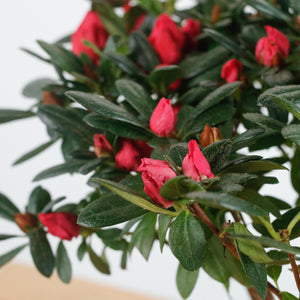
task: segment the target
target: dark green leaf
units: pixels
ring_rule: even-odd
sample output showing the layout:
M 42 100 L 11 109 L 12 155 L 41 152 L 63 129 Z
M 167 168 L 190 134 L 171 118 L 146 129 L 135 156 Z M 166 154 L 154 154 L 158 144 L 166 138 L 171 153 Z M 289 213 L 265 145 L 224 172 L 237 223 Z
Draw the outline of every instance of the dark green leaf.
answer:
M 199 270 L 193 271 L 189 271 L 184 268 L 183 268 L 181 264 L 180 263 L 177 271 L 176 280 L 177 288 L 179 292 L 183 299 L 185 299 L 189 297 L 193 290 L 197 281 L 199 273 Z
M 193 192 L 186 195 L 187 198 L 211 207 L 221 208 L 225 208 L 231 210 L 239 211 L 247 213 L 250 215 L 259 216 L 267 216 L 268 214 L 267 212 L 258 206 L 252 204 L 240 198 L 233 196 L 229 194 L 214 193 L 210 192 L 200 192 L 196 191 L 198 192 Z
M 181 264 L 186 270 L 191 271 L 195 271 L 199 269 L 203 263 L 207 252 L 207 247 L 204 232 L 199 222 L 191 215 L 189 211 L 184 211 L 180 213 L 180 214 L 172 224 L 171 227 L 169 237 L 170 241 L 170 248 L 175 257 L 179 260 Z
M 88 246 L 87 251 L 88 251 L 91 262 L 92 262 L 96 269 L 102 273 L 110 275 L 110 269 L 108 264 L 105 258 L 98 256 L 93 250 L 90 246 Z
M 287 292 L 281 292 L 282 298 L 282 300 L 298 300 L 298 298 L 291 294 Z
M 51 197 L 48 191 L 44 189 L 40 186 L 37 186 L 31 193 L 29 199 L 29 201 L 26 207 L 26 211 L 30 213 L 35 215 L 41 212 L 45 206 L 49 204 L 51 201 Z
M 171 147 L 168 153 L 168 156 L 175 162 L 177 166 L 181 166 L 184 158 L 189 151 L 188 148 L 188 144 L 186 143 L 178 143 L 172 146 Z
M 275 282 L 276 284 L 277 282 L 282 270 L 282 267 L 280 266 L 274 265 L 270 265 L 272 266 L 267 267 L 267 275 L 271 277 Z
M 219 65 L 223 65 L 225 61 L 229 58 L 230 54 L 230 52 L 224 48 L 220 46 L 213 49 L 203 54 L 196 55 L 188 57 L 181 62 L 180 67 L 183 73 L 183 78 L 190 78 L 202 73 L 213 68 L 214 67 Z
M 297 147 L 293 157 L 291 160 L 291 181 L 294 188 L 298 193 L 300 196 L 300 147 Z
M 82 73 L 83 71 L 83 66 L 81 62 L 77 56 L 72 52 L 64 48 L 58 44 L 50 44 L 42 41 L 38 41 L 38 44 L 47 52 L 51 59 L 53 63 L 62 69 L 68 72 L 73 72 Z
M 52 145 L 57 141 L 55 139 L 54 141 L 50 141 L 39 146 L 30 151 L 23 155 L 19 158 L 13 163 L 14 166 L 24 162 L 39 154 L 50 147 Z
M 265 128 L 269 128 L 275 131 L 276 132 L 280 132 L 285 124 L 270 117 L 268 117 L 258 113 L 245 113 L 247 114 L 243 114 L 243 116 L 245 119 Z
M 5 254 L 1 255 L 0 256 L 0 267 L 1 267 L 7 263 L 11 260 L 20 252 L 28 245 L 26 243 L 25 245 L 15 248 L 17 249 L 12 250 Z
M 65 162 L 67 163 L 60 164 L 49 168 L 39 173 L 34 177 L 33 181 L 37 181 L 54 177 L 67 173 L 69 173 L 78 172 L 81 167 L 85 164 L 86 164 L 87 160 L 74 160 L 76 159 Z
M 258 137 L 264 134 L 265 130 L 261 128 L 257 128 L 259 129 L 251 129 L 239 135 L 232 139 L 232 147 L 231 152 L 234 152 L 242 148 L 247 147 L 254 143 Z
M 163 8 L 162 3 L 158 0 L 138 0 L 138 1 L 142 7 L 143 7 L 148 11 L 155 15 L 158 15 L 163 12 Z
M 121 79 L 116 81 L 116 86 L 120 94 L 124 95 L 124 96 L 129 104 L 135 109 L 136 109 L 139 114 L 144 117 L 145 121 L 147 121 L 148 122 L 156 105 L 156 104 L 146 90 L 142 86 L 138 84 L 133 81 L 125 79 Z
M 133 233 L 129 247 L 129 251 L 131 252 L 134 247 L 137 247 L 140 252 L 146 260 L 148 260 L 150 253 L 152 249 L 153 243 L 156 237 L 156 232 L 155 227 L 157 215 L 155 213 L 149 212 L 142 219 Z
M 300 125 L 290 125 L 285 127 L 281 130 L 283 137 L 290 140 L 295 143 L 299 145 L 300 145 Z
M 109 226 L 121 223 L 137 217 L 144 214 L 147 211 L 125 200 L 118 196 L 114 195 L 108 195 L 100 198 L 94 201 L 82 210 L 78 218 L 78 224 L 88 227 L 92 228 L 96 228 Z
M 270 95 L 270 96 L 274 102 L 275 102 L 283 108 L 287 110 L 293 114 L 299 121 L 300 119 L 300 107 L 296 104 L 291 101 L 288 100 L 284 98 L 273 95 Z
M 16 120 L 31 117 L 36 115 L 32 112 L 30 111 L 26 111 L 7 109 L 0 109 L 0 124 Z
M 71 263 L 66 250 L 64 246 L 62 241 L 60 241 L 60 242 L 57 249 L 56 266 L 58 275 L 62 282 L 67 283 L 68 283 L 71 281 L 72 273 L 72 268 Z
M 147 38 L 143 33 L 138 31 L 134 31 L 130 36 L 130 41 L 129 39 L 130 47 L 133 53 L 132 54 L 136 61 L 147 71 L 151 71 L 160 63 L 157 55 L 152 46 L 149 42 Z
M 83 258 L 85 253 L 87 252 L 87 245 L 85 240 L 84 239 L 78 248 L 77 252 L 77 256 L 80 262 L 81 261 L 82 261 Z
M 20 212 L 19 210 L 4 194 L 0 193 L 0 217 L 1 217 L 10 221 L 15 222 L 14 216 L 15 214 Z
M 39 272 L 43 275 L 47 277 L 50 277 L 53 271 L 55 264 L 55 259 L 52 252 L 50 245 L 47 239 L 46 234 L 43 230 L 39 229 L 41 230 L 32 230 L 28 232 L 28 234 L 30 242 L 30 251 L 35 265 Z
M 246 273 L 254 287 L 257 292 L 261 298 L 261 299 L 265 299 L 267 291 L 267 274 L 266 269 L 264 264 L 256 263 L 251 260 L 248 256 L 240 252 L 239 251 L 239 255 L 241 259 L 242 264 Z
M 173 218 L 173 217 L 166 215 L 160 214 L 158 220 L 158 234 L 160 245 L 160 249 L 162 253 L 164 245 L 165 244 L 166 236 L 167 231 L 171 222 Z
M 84 116 L 81 116 L 74 110 L 67 109 L 60 107 L 52 105 L 44 105 L 39 107 L 38 113 L 38 117 L 47 125 L 47 127 L 52 129 L 61 133 L 67 137 L 72 137 L 83 141 L 89 144 L 91 143 L 93 133 L 82 120 Z
M 12 238 L 18 237 L 20 237 L 16 235 L 4 234 L 0 234 L 0 241 L 1 241 Z
M 104 162 L 106 158 L 104 157 L 100 157 L 102 158 L 98 158 L 91 160 L 90 160 L 83 165 L 78 171 L 81 174 L 85 175 L 96 169 L 97 167 L 101 166 L 103 162 Z
M 38 99 L 39 100 L 43 99 L 43 88 L 49 85 L 54 84 L 57 82 L 53 80 L 48 78 L 39 78 L 39 79 L 32 81 L 25 86 L 22 91 L 22 93 L 25 97 Z

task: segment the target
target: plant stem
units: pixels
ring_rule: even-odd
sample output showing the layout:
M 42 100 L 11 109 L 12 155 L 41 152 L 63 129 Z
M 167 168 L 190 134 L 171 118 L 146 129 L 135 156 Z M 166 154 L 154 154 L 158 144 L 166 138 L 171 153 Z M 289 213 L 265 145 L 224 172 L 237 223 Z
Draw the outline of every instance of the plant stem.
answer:
M 287 228 L 288 233 L 289 237 L 294 227 L 300 220 L 300 213 L 299 211 L 289 224 Z
M 298 291 L 300 292 L 300 280 L 299 273 L 297 265 L 295 261 L 295 258 L 294 254 L 288 253 L 288 257 L 289 257 L 291 263 L 292 269 L 294 276 Z
M 258 217 L 258 218 L 262 224 L 263 224 L 270 234 L 275 240 L 280 241 L 282 240 L 279 234 L 279 233 L 276 232 L 273 226 L 268 220 L 263 217 Z
M 206 225 L 220 240 L 225 247 L 240 261 L 240 258 L 235 247 L 230 241 L 230 240 L 221 236 L 219 230 L 216 226 L 209 218 L 201 208 L 198 203 L 193 203 L 191 206 L 192 211 L 195 215 L 197 217 L 201 219 Z M 282 300 L 282 297 L 278 289 L 275 287 L 270 283 L 268 283 L 268 290 L 278 297 L 281 300 Z

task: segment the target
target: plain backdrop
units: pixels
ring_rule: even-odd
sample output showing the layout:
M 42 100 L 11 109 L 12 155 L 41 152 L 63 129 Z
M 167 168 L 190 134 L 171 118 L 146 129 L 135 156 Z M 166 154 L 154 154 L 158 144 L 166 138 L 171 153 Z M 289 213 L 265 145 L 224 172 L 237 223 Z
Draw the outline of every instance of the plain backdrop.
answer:
M 26 47 L 42 53 L 35 41 L 40 39 L 48 42 L 52 42 L 76 29 L 89 8 L 89 1 L 83 0 L 53 0 L 49 1 L 31 0 L 2 1 L 0 13 L 0 35 L 1 39 L 0 54 L 1 67 L 0 72 L 0 108 L 26 109 L 35 103 L 21 95 L 22 88 L 28 81 L 41 77 L 57 78 L 51 66 L 41 62 L 21 51 L 19 47 Z M 44 126 L 38 119 L 34 118 L 0 125 L 0 191 L 10 198 L 23 210 L 31 190 L 39 184 L 50 191 L 54 199 L 60 196 L 67 196 L 68 201 L 78 201 L 91 190 L 86 185 L 87 178 L 81 175 L 65 175 L 43 181 L 39 183 L 33 183 L 32 179 L 38 172 L 63 161 L 59 149 L 59 143 L 35 158 L 19 166 L 12 167 L 12 163 L 22 154 L 47 141 L 47 137 Z M 121 259 L 118 253 L 109 250 L 107 255 L 112 267 L 112 275 L 108 276 L 98 273 L 86 257 L 80 264 L 76 257 L 76 250 L 80 239 L 65 243 L 73 263 L 73 270 L 75 276 L 106 284 L 112 286 L 116 286 L 157 296 L 163 296 L 169 299 L 180 299 L 175 283 L 175 279 L 178 263 L 166 246 L 162 255 L 156 243 L 147 263 L 137 250 L 133 252 L 129 260 L 127 270 L 121 270 L 119 264 Z M 202 299 L 206 300 L 223 299 L 250 299 L 244 288 L 232 280 L 229 295 L 221 284 L 211 279 L 201 269 L 196 288 L 189 299 Z M 296 196 L 290 185 L 288 170 L 275 173 L 280 175 L 280 184 L 264 188 L 263 193 L 286 199 L 292 204 L 295 200 Z M 286 276 L 280 281 L 280 285 L 283 290 L 296 291 L 291 272 L 286 271 Z M 0 219 L 0 233 L 20 233 L 19 229 L 13 224 Z M 0 254 L 23 242 L 16 240 L 9 240 L 0 243 Z M 17 261 L 32 264 L 30 252 L 26 250 L 18 256 Z M 59 239 L 52 237 L 51 241 L 54 251 Z M 181 6 L 188 6 L 192 1 L 180 1 Z M 99 243 L 95 248 L 99 253 L 102 247 Z M 273 156 L 268 153 L 267 157 Z

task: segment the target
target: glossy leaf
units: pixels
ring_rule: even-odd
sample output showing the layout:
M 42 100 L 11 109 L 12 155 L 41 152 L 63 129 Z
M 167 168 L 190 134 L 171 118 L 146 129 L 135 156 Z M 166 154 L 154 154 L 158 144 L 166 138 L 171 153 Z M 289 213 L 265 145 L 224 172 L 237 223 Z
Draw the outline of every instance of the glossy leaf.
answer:
M 57 249 L 56 266 L 58 275 L 62 282 L 67 283 L 69 283 L 71 280 L 72 272 L 72 268 L 71 263 L 66 250 L 64 246 L 62 241 L 60 241 L 60 242 Z
M 15 222 L 14 216 L 15 214 L 20 212 L 18 208 L 12 203 L 12 201 L 7 198 L 4 194 L 0 193 L 0 217 L 10 221 Z
M 282 298 L 282 300 L 298 300 L 298 298 L 291 294 L 287 292 L 281 292 Z
M 85 240 L 84 239 L 78 248 L 77 251 L 77 256 L 79 260 L 79 261 L 83 261 L 82 260 L 84 256 L 87 251 L 87 245 Z
M 290 140 L 298 145 L 300 145 L 300 125 L 290 125 L 285 127 L 281 130 L 283 137 Z
M 179 292 L 183 299 L 187 299 L 192 292 L 194 288 L 198 278 L 199 272 L 199 270 L 193 271 L 189 271 L 184 268 L 183 268 L 181 264 L 179 264 L 177 272 L 176 279 L 177 288 Z
M 268 214 L 267 212 L 258 206 L 252 204 L 240 198 L 233 196 L 229 194 L 214 193 L 210 192 L 200 192 L 196 191 L 198 192 L 193 192 L 186 195 L 188 199 L 201 203 L 210 207 L 223 208 L 230 210 L 232 210 L 244 212 L 250 215 L 257 216 L 267 216 Z
M 89 245 L 87 249 L 91 261 L 95 268 L 102 273 L 110 275 L 110 269 L 108 264 L 105 258 L 98 256 Z
M 10 261 L 19 253 L 28 245 L 26 244 L 24 245 L 23 245 L 12 250 L 5 254 L 0 255 L 0 267 L 1 267 Z
M 140 252 L 146 260 L 148 260 L 156 235 L 155 225 L 156 223 L 157 216 L 155 213 L 149 212 L 142 219 L 133 233 L 131 239 L 131 241 L 129 245 L 129 251 L 131 252 L 134 247 L 137 247 Z
M 28 232 L 28 234 L 30 242 L 30 251 L 35 265 L 39 272 L 43 275 L 47 277 L 50 277 L 53 271 L 55 265 L 55 261 L 50 245 L 46 236 L 46 234 L 43 230 L 39 229 L 41 230 L 32 230 Z
M 291 161 L 291 181 L 294 188 L 298 193 L 299 195 L 300 193 L 300 147 L 298 146 Z
M 285 124 L 282 123 L 270 117 L 268 117 L 258 113 L 247 113 L 242 116 L 245 118 L 245 119 L 265 128 L 269 128 L 275 131 L 281 131 L 283 127 Z
M 167 231 L 171 222 L 173 218 L 173 217 L 166 215 L 160 214 L 158 218 L 158 236 L 160 244 L 160 249 L 162 253 L 163 249 L 165 243 Z
M 200 224 L 193 216 L 189 211 L 183 211 L 174 221 L 171 226 L 169 237 L 170 248 L 175 257 L 179 260 L 181 264 L 186 270 L 191 271 L 195 271 L 199 269 L 203 263 L 205 259 L 207 248 L 204 232 Z
M 31 193 L 29 199 L 29 201 L 26 207 L 26 211 L 35 215 L 36 215 L 42 211 L 46 205 L 48 205 L 51 201 L 51 197 L 48 191 L 44 189 L 40 186 L 37 186 Z

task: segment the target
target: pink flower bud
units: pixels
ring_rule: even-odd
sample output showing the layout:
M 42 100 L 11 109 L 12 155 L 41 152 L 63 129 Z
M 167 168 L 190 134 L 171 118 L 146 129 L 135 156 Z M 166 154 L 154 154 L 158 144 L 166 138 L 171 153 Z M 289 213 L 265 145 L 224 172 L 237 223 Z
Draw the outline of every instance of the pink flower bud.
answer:
M 100 157 L 104 155 L 102 154 L 112 153 L 113 150 L 111 145 L 110 144 L 107 140 L 104 134 L 94 134 L 94 150 L 97 157 Z
M 235 59 L 230 59 L 232 60 L 227 61 L 223 66 L 221 74 L 221 77 L 229 83 L 234 82 L 239 80 L 242 72 L 243 66 L 241 62 L 239 60 Z
M 145 186 L 144 189 L 145 193 L 157 204 L 166 208 L 172 206 L 173 202 L 164 198 L 160 195 L 160 190 L 164 183 L 170 179 L 176 177 L 176 173 L 172 169 L 169 164 L 165 161 L 158 160 L 147 158 L 143 158 L 141 164 L 138 169 L 138 171 L 142 172 L 142 178 Z
M 288 56 L 290 45 L 288 38 L 282 33 L 275 28 L 270 26 L 265 26 L 266 31 L 268 36 L 260 39 L 257 43 L 255 53 L 257 62 L 266 66 L 277 66 L 281 64 L 284 59 Z
M 169 65 L 178 63 L 181 59 L 185 40 L 184 34 L 180 30 L 171 18 L 166 14 L 162 14 L 158 16 L 151 33 L 148 39 L 157 53 L 160 59 L 161 63 Z
M 117 153 L 115 158 L 116 164 L 116 168 L 122 169 L 128 171 L 128 172 L 133 171 L 137 171 L 138 168 L 140 164 L 143 157 L 150 157 L 153 150 L 153 148 L 147 145 L 147 143 L 142 141 L 138 141 L 127 139 L 121 139 L 118 152 Z
M 197 140 L 191 140 L 188 145 L 189 151 L 189 152 L 185 157 L 182 163 L 182 168 L 183 174 L 191 178 L 196 181 L 201 181 L 208 178 L 212 178 L 215 176 L 211 172 L 210 166 L 208 162 L 201 151 L 196 141 Z
M 47 213 L 43 214 L 41 213 L 38 215 L 40 220 L 43 225 L 47 227 L 49 233 L 53 235 L 58 237 L 63 240 L 70 240 L 74 237 L 78 236 L 80 232 L 80 226 L 76 224 L 77 220 L 77 216 L 71 213 L 65 212 L 55 212 L 51 213 Z
M 74 54 L 79 55 L 83 53 L 87 54 L 93 62 L 94 64 L 98 64 L 100 59 L 99 55 L 94 52 L 90 47 L 86 47 L 83 43 L 84 40 L 87 40 L 93 43 L 100 49 L 104 49 L 107 40 L 109 36 L 108 32 L 104 26 L 101 21 L 98 13 L 93 11 L 89 11 L 81 24 L 75 33 L 71 36 L 72 47 Z
M 175 129 L 175 126 L 177 119 L 171 104 L 171 100 L 164 98 L 162 98 L 154 110 L 150 119 L 150 129 L 155 133 L 162 137 L 166 137 L 170 135 Z

